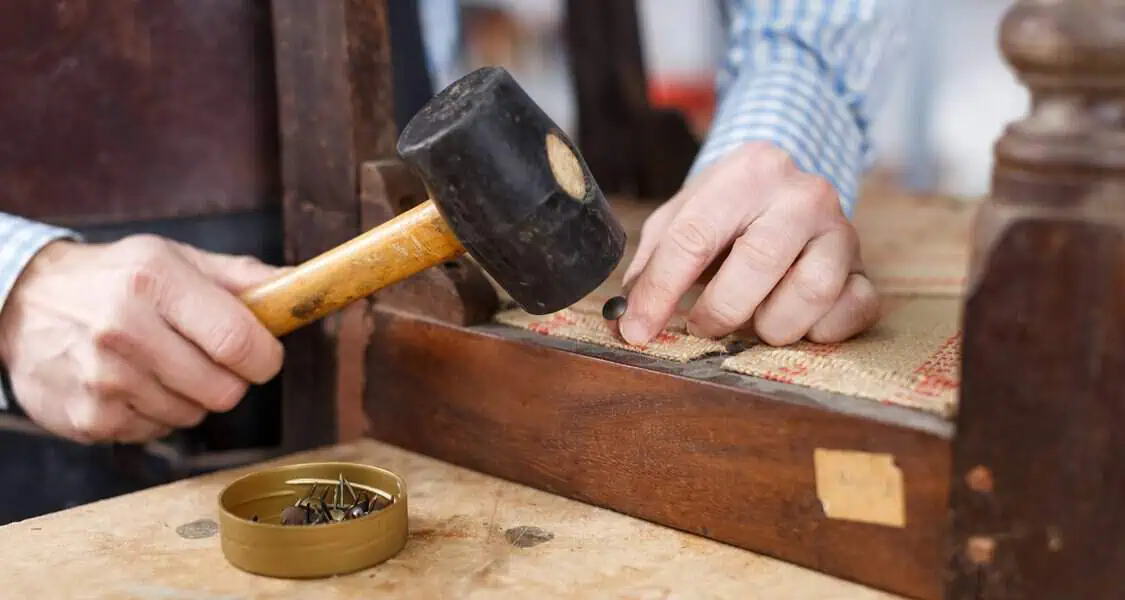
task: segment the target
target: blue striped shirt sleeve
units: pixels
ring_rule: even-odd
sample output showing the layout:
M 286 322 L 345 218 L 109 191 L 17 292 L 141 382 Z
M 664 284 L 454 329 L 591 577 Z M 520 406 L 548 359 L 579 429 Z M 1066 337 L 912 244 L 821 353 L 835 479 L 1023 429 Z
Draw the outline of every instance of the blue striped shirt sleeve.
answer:
M 10 214 L 0 212 L 0 311 L 2 311 L 18 278 L 34 256 L 49 243 L 62 239 L 81 240 L 81 236 L 67 229 L 29 220 Z M 11 403 L 0 388 L 0 408 L 8 408 Z
M 716 84 L 718 104 L 714 121 L 689 177 L 719 159 L 743 143 L 754 140 L 770 141 L 788 153 L 801 170 L 823 176 L 838 192 L 844 213 L 851 217 L 863 172 L 872 165 L 874 155 L 870 135 L 871 119 L 886 97 L 895 53 L 903 49 L 908 0 L 723 0 L 729 51 L 718 71 Z

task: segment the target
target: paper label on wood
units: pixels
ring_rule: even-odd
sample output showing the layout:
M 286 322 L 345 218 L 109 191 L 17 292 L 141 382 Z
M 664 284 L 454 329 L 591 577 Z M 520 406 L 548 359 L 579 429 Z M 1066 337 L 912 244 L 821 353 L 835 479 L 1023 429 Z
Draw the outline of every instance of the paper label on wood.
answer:
M 894 463 L 894 455 L 840 450 L 829 450 L 817 448 L 814 452 L 814 460 L 817 494 L 825 514 L 829 518 L 896 527 L 905 527 L 905 496 L 902 470 Z

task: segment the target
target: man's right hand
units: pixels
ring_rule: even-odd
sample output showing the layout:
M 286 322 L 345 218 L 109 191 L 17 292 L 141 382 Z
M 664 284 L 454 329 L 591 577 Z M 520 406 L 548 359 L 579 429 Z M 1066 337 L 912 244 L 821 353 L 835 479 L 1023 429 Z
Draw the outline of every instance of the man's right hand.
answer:
M 276 275 L 280 270 L 251 258 L 214 254 L 155 236 L 137 235 L 112 244 L 92 245 L 61 241 L 41 249 L 21 275 L 0 314 L 0 360 L 9 372 L 16 400 L 31 419 L 53 433 L 84 443 L 108 441 L 141 442 L 161 437 L 174 429 L 195 426 L 210 412 L 228 411 L 240 402 L 250 383 L 265 383 L 282 368 L 283 347 L 237 298 L 237 294 Z

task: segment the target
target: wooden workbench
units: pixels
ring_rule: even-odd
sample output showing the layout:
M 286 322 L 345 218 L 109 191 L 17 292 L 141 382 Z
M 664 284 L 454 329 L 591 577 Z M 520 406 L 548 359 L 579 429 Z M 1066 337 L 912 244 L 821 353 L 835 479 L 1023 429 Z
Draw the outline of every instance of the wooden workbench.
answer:
M 350 576 L 299 582 L 247 575 L 228 564 L 220 552 L 214 501 L 221 487 L 245 471 L 225 471 L 0 527 L 0 598 L 182 599 L 295 598 L 326 600 L 337 598 L 596 597 L 629 598 L 767 598 L 771 600 L 888 600 L 898 598 L 695 536 L 500 480 L 372 441 L 363 441 L 283 458 L 281 462 L 313 460 L 348 460 L 384 466 L 405 476 L 410 496 L 410 539 L 402 554 L 382 565 Z

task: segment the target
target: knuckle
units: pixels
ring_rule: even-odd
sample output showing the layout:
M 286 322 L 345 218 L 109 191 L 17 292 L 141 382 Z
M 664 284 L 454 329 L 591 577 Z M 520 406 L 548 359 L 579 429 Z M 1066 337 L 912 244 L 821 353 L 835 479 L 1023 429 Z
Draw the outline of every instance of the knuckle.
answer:
M 228 366 L 235 366 L 244 364 L 252 358 L 255 350 L 254 340 L 252 335 L 253 329 L 250 323 L 243 319 L 230 319 L 223 328 L 216 329 L 212 337 L 211 354 L 215 361 Z
M 92 336 L 95 347 L 100 350 L 107 351 L 113 351 L 128 356 L 139 343 L 135 335 L 119 323 L 119 319 L 112 318 L 93 331 Z
M 787 174 L 795 170 L 795 164 L 787 152 L 768 141 L 753 141 L 745 144 L 746 160 L 742 162 L 753 175 L 768 177 L 775 177 Z
M 265 265 L 262 261 L 253 256 L 247 255 L 239 255 L 234 258 L 234 264 L 236 268 L 251 269 L 259 268 Z
M 823 201 L 835 201 L 836 191 L 832 184 L 825 178 L 818 176 L 810 176 L 806 178 L 806 186 L 810 193 L 815 197 Z
M 732 254 L 737 254 L 740 260 L 744 261 L 754 270 L 771 272 L 776 271 L 788 266 L 784 264 L 781 244 L 773 240 L 771 236 L 765 235 L 744 235 L 737 239 L 732 250 Z
M 815 306 L 823 306 L 830 305 L 835 301 L 838 290 L 837 281 L 838 277 L 830 265 L 809 265 L 804 268 L 794 270 L 792 283 L 796 294 L 803 302 Z
M 675 221 L 669 228 L 668 238 L 677 249 L 689 257 L 696 260 L 705 260 L 712 255 L 717 244 L 717 236 L 710 225 L 698 218 L 686 218 Z
M 149 297 L 157 294 L 161 286 L 161 276 L 159 272 L 159 268 L 150 264 L 142 263 L 129 270 L 126 276 L 125 289 L 130 296 Z
M 85 382 L 84 386 L 91 395 L 101 398 L 105 398 L 117 396 L 127 391 L 127 383 L 121 375 L 114 371 L 106 369 L 99 369 L 96 373 Z
M 823 177 L 808 175 L 802 178 L 800 185 L 802 192 L 802 201 L 814 212 L 820 214 L 827 212 L 839 212 L 838 194 L 832 184 Z
M 119 247 L 133 260 L 140 263 L 158 261 L 167 256 L 169 249 L 168 242 L 159 236 L 148 234 L 136 234 L 125 238 L 119 242 Z
M 254 257 L 247 255 L 231 256 L 228 262 L 228 269 L 237 273 L 254 273 L 262 269 L 264 263 Z
M 136 254 L 145 255 L 162 251 L 167 247 L 165 240 L 159 236 L 152 234 L 140 233 L 127 236 L 119 242 L 120 246 L 127 248 Z
M 161 291 L 165 277 L 161 274 L 169 269 L 169 247 L 167 242 L 158 236 L 147 234 L 141 234 L 128 237 L 120 242 L 122 248 L 129 258 L 129 265 L 124 274 L 124 288 L 126 293 L 137 296 L 148 296 Z
M 707 319 L 715 326 L 725 331 L 732 331 L 739 328 L 744 324 L 745 318 L 744 311 L 738 306 L 728 301 L 720 300 L 711 303 L 707 306 L 704 312 Z

